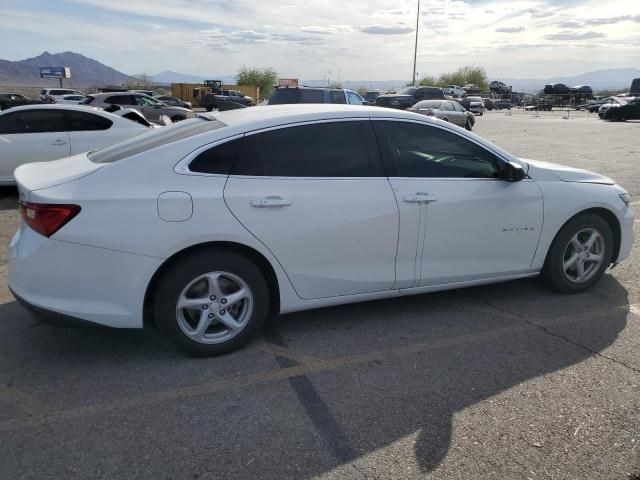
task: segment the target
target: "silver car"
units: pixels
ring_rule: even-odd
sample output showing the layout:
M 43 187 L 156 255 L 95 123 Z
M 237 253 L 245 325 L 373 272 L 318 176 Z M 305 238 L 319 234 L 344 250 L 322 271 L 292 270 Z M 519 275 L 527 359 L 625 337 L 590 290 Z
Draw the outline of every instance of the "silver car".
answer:
M 475 118 L 474 114 L 465 110 L 458 102 L 449 100 L 422 100 L 406 110 L 428 116 L 432 116 L 465 128 L 471 131 L 475 123 Z
M 156 99 L 144 94 L 132 92 L 111 92 L 90 95 L 80 104 L 107 109 L 113 105 L 123 108 L 132 108 L 140 111 L 149 121 L 160 122 L 162 115 L 170 118 L 172 122 L 180 121 L 188 118 L 192 118 L 195 114 L 190 110 L 185 108 L 167 105 Z

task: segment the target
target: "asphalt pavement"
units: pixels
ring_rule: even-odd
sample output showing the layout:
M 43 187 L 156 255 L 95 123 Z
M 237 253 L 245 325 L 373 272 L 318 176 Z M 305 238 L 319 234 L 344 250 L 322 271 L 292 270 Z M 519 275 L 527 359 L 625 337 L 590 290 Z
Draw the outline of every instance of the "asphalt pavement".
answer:
M 188 358 L 164 344 L 154 332 L 86 328 L 60 329 L 38 323 L 11 297 L 6 284 L 6 246 L 18 223 L 14 189 L 0 190 L 0 409 L 0 479 L 574 479 L 640 479 L 640 273 L 638 248 L 589 292 L 569 297 L 551 292 L 537 279 L 287 314 L 269 323 L 262 335 L 243 350 L 221 357 L 205 359 Z M 610 123 L 576 112 L 525 113 L 501 111 L 478 117 L 475 132 L 520 156 L 586 168 L 611 176 L 640 200 L 640 122 Z

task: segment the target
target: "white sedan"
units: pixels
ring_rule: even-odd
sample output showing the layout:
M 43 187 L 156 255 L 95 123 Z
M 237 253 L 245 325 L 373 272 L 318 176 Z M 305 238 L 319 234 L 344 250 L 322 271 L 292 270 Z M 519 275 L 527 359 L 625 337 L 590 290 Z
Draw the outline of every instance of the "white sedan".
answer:
M 219 354 L 239 347 L 255 334 L 269 314 L 498 282 L 541 274 L 554 289 L 571 294 L 593 287 L 609 266 L 625 259 L 632 248 L 634 215 L 626 192 L 609 179 L 591 172 L 515 157 L 479 137 L 446 122 L 399 110 L 335 105 L 289 105 L 203 115 L 103 149 L 54 162 L 23 165 L 16 170 L 23 222 L 10 244 L 9 274 L 11 291 L 24 304 L 52 319 L 80 321 L 121 328 L 140 328 L 151 321 L 176 344 L 195 354 Z
M 13 172 L 20 165 L 31 162 L 50 161 L 110 145 L 146 132 L 150 128 L 131 120 L 96 109 L 82 106 L 62 105 L 32 105 L 13 108 L 0 113 L 0 185 L 11 185 L 15 183 Z

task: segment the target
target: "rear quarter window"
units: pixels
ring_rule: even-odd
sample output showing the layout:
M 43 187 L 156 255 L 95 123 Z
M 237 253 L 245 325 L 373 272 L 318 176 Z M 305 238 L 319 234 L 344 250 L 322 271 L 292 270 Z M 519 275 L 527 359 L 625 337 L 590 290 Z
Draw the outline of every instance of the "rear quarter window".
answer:
M 233 165 L 242 144 L 242 138 L 238 138 L 215 146 L 208 149 L 197 155 L 195 159 L 189 163 L 189 171 L 197 173 L 216 174 L 228 175 Z

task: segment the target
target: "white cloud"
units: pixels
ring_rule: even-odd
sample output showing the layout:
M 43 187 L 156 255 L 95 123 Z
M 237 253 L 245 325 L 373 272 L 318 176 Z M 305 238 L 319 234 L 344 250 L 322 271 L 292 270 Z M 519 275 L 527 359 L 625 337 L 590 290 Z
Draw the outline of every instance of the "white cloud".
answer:
M 301 76 L 308 79 L 321 78 L 329 71 L 341 72 L 342 78 L 403 79 L 411 76 L 417 1 L 413 0 L 370 0 L 309 2 L 301 0 L 140 0 L 57 0 L 61 13 L 49 13 L 46 20 L 57 29 L 43 29 L 41 10 L 22 6 L 49 0 L 30 0 L 16 3 L 0 15 L 0 58 L 18 59 L 36 55 L 43 51 L 77 51 L 127 73 L 154 72 L 170 70 L 203 75 L 235 73 L 241 65 L 272 66 L 284 76 Z M 628 47 L 638 45 L 638 22 L 640 18 L 640 2 L 629 0 L 584 0 L 580 2 L 549 0 L 489 0 L 464 2 L 459 0 L 422 0 L 418 71 L 437 75 L 467 64 L 483 66 L 491 76 L 536 76 L 570 74 L 602 68 L 640 65 L 640 49 Z M 588 54 L 576 55 L 575 49 L 588 46 Z

